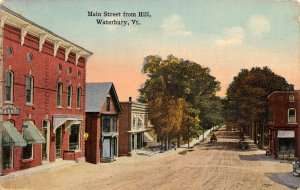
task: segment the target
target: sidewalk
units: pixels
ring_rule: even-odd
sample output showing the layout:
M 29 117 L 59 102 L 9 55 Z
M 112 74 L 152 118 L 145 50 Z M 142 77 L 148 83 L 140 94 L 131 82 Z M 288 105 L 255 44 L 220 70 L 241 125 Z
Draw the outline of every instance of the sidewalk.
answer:
M 57 160 L 57 161 L 49 163 L 46 163 L 40 166 L 37 166 L 32 168 L 21 170 L 12 173 L 6 174 L 8 175 L 2 176 L 0 177 L 0 181 L 11 179 L 15 178 L 15 177 L 31 175 L 32 174 L 45 171 L 50 171 L 60 169 L 73 165 L 77 164 L 76 163 L 75 161 L 65 160 Z

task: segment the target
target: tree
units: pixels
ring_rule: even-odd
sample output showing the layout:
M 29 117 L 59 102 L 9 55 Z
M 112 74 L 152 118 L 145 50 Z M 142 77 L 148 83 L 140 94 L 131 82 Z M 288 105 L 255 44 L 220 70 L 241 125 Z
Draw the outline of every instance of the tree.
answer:
M 293 85 L 288 84 L 286 80 L 282 77 L 276 74 L 267 67 L 259 68 L 260 67 L 255 67 L 249 70 L 243 68 L 238 75 L 234 77 L 233 82 L 229 86 L 227 90 L 227 96 L 225 102 L 225 116 L 227 124 L 235 125 L 239 125 L 242 132 L 248 132 L 251 138 L 257 143 L 257 134 L 261 135 L 259 141 L 261 146 L 263 146 L 265 127 L 268 118 L 268 110 L 267 99 L 268 95 L 275 91 L 282 91 L 293 90 Z
M 145 57 L 142 72 L 148 77 L 145 82 L 139 90 L 140 92 L 139 101 L 149 103 L 149 117 L 155 128 L 157 133 L 160 138 L 168 141 L 177 137 L 177 141 L 182 135 L 187 133 L 187 128 L 192 135 L 195 128 L 199 126 L 199 122 L 194 122 L 203 119 L 213 124 L 217 123 L 216 116 L 213 116 L 207 113 L 201 115 L 202 111 L 201 109 L 204 108 L 208 109 L 214 106 L 218 108 L 222 106 L 217 105 L 220 99 L 215 96 L 216 91 L 220 90 L 220 84 L 214 77 L 209 74 L 210 72 L 209 68 L 204 67 L 194 62 L 188 60 L 180 59 L 170 55 L 164 60 L 159 56 L 149 56 Z M 191 118 L 189 120 L 193 124 L 187 123 L 187 118 Z M 204 104 L 210 105 L 205 107 L 206 106 Z

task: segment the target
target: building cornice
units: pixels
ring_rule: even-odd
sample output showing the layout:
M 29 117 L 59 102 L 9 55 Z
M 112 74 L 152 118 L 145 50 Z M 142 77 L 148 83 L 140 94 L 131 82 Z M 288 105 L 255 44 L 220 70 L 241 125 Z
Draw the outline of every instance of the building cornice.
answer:
M 46 40 L 54 44 L 54 48 L 53 55 L 55 57 L 59 48 L 59 47 L 63 47 L 65 50 L 66 54 L 65 61 L 67 61 L 68 56 L 71 51 L 76 54 L 76 66 L 80 57 L 87 58 L 93 54 L 93 53 L 75 44 L 56 34 L 37 24 L 12 11 L 6 7 L 2 5 L 0 5 L 0 23 L 1 27 L 3 27 L 5 23 L 6 24 L 14 27 L 20 29 L 21 33 L 20 39 L 21 41 L 21 45 L 25 44 L 24 43 L 24 40 L 27 34 L 29 34 L 38 38 L 39 38 L 39 50 L 41 53 L 44 44 Z

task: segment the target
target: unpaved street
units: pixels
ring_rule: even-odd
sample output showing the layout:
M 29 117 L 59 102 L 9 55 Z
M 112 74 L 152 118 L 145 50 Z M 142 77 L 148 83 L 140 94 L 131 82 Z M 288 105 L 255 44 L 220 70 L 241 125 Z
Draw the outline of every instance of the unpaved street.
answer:
M 83 163 L 78 164 L 48 172 L 42 172 L 26 176 L 12 178 L 1 182 L 2 187 L 9 188 L 42 189 L 206 189 L 226 189 L 230 190 L 235 189 L 286 189 L 293 188 L 293 186 L 283 185 L 275 182 L 274 178 L 285 176 L 292 168 L 291 164 L 281 162 L 264 156 L 263 152 L 250 145 L 250 150 L 240 151 L 238 148 L 237 132 L 227 132 L 222 130 L 217 133 L 218 139 L 218 143 L 211 143 L 207 142 L 195 147 L 194 151 L 189 152 L 185 155 L 178 154 L 179 150 L 155 155 L 151 157 L 140 156 L 129 158 L 126 157 L 120 158 L 115 162 L 95 165 L 91 164 Z

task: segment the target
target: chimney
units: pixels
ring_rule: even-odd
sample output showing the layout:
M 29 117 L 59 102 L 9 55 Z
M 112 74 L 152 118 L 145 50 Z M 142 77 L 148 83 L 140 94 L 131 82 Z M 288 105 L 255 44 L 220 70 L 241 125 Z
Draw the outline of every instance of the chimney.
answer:
M 129 97 L 129 102 L 132 102 L 132 97 Z

